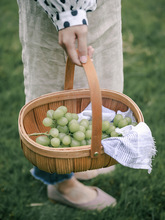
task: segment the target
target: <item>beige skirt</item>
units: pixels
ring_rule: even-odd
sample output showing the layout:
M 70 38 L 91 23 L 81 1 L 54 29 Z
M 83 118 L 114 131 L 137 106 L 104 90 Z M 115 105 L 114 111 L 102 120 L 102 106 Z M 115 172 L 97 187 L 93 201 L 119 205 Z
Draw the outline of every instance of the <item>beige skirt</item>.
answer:
M 24 68 L 24 80 L 26 103 L 33 99 L 38 97 L 43 94 L 63 90 L 64 88 L 65 65 L 66 61 L 66 54 L 62 48 L 58 45 L 58 33 L 51 21 L 41 7 L 35 1 L 29 0 L 17 0 L 19 8 L 19 33 L 22 46 L 22 57 Z M 121 92 L 123 91 L 123 58 L 122 45 L 121 22 L 121 0 L 98 0 L 98 4 L 97 9 L 93 12 L 88 13 L 88 20 L 89 24 L 88 29 L 88 45 L 94 46 L 95 52 L 93 58 L 101 89 L 109 89 Z M 83 70 L 81 67 L 76 67 L 74 84 L 74 88 L 88 88 L 87 80 Z

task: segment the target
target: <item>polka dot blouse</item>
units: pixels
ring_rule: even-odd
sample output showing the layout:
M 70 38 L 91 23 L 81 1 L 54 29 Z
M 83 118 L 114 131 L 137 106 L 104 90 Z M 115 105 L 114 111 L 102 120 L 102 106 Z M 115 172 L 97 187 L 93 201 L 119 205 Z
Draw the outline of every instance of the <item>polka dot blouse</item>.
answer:
M 76 25 L 80 25 L 85 24 L 83 25 L 88 25 L 88 21 L 87 19 L 86 12 L 94 11 L 96 8 L 97 4 L 97 0 L 50 0 L 35 0 L 44 10 L 48 15 L 50 19 L 51 19 L 57 30 L 61 30 L 61 29 Z

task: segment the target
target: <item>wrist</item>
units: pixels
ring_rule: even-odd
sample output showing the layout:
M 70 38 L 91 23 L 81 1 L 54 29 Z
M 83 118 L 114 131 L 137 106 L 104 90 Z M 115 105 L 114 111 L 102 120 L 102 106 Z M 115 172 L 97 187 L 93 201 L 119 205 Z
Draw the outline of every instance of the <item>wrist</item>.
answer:
M 81 9 L 77 10 L 75 10 L 69 11 L 61 12 L 57 14 L 56 19 L 54 22 L 56 23 L 57 30 L 59 30 L 69 27 L 79 25 L 88 25 L 88 19 L 87 21 L 86 11 Z

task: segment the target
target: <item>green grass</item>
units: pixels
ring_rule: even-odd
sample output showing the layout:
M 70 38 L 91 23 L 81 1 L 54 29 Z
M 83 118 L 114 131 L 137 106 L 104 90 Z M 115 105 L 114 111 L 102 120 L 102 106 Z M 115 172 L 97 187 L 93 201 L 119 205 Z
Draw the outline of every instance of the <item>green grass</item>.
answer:
M 164 51 L 165 45 L 165 7 L 164 0 L 145 0 L 147 1 L 137 0 L 133 1 L 129 0 L 122 1 L 123 35 L 124 61 L 125 83 L 125 88 L 124 93 L 131 97 L 139 106 L 143 112 L 146 123 L 149 125 L 155 138 L 158 152 L 153 163 L 153 170 L 150 175 L 144 170 L 136 170 L 117 165 L 116 171 L 107 175 L 102 175 L 84 184 L 95 185 L 99 187 L 116 198 L 118 202 L 116 208 L 107 208 L 101 212 L 97 211 L 87 211 L 77 210 L 58 204 L 54 204 L 48 201 L 46 194 L 46 186 L 36 180 L 30 175 L 29 170 L 32 166 L 24 157 L 19 141 L 17 122 L 19 110 L 24 104 L 23 69 L 21 58 L 21 47 L 18 34 L 18 10 L 16 1 L 4 0 L 0 0 L 0 10 L 1 14 L 0 21 L 0 219 L 5 220 L 37 220 L 54 219 L 61 220 L 65 219 L 80 220 L 84 219 L 89 220 L 107 220 L 111 219 L 118 220 L 165 220 L 165 174 L 164 170 L 165 164 L 164 132 L 165 106 L 165 88 L 164 84 L 165 80 L 165 55 Z M 32 205 L 39 202 L 39 206 Z

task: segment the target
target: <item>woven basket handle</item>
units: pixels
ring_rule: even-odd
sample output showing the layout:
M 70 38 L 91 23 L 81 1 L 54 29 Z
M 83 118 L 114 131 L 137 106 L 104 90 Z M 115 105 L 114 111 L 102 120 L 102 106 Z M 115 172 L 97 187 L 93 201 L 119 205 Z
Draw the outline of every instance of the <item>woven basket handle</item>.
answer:
M 92 62 L 90 58 L 88 57 L 87 63 L 83 64 L 82 65 L 85 71 L 88 81 L 90 91 L 90 95 L 92 107 L 92 130 L 91 149 L 91 157 L 93 158 L 98 156 L 101 152 L 101 147 L 102 127 L 102 100 L 101 93 L 96 71 Z M 66 90 L 73 89 L 74 76 L 74 72 L 75 66 L 69 58 L 68 57 L 66 65 L 65 80 L 64 89 Z

